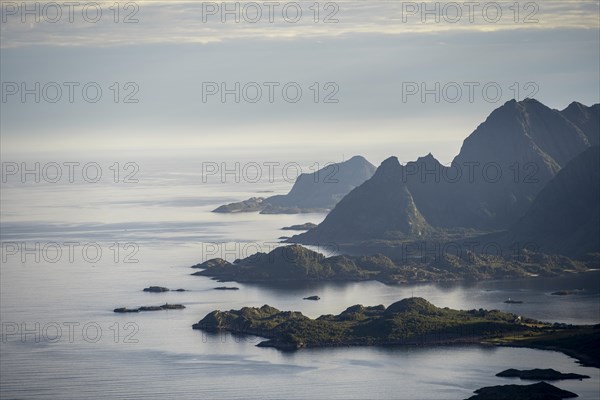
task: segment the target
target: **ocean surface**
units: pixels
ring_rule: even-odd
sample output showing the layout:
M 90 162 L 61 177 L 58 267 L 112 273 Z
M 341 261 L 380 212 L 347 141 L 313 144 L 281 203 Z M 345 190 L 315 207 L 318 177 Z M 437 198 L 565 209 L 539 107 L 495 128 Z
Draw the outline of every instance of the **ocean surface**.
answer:
M 0 398 L 5 399 L 129 399 L 142 398 L 219 399 L 465 399 L 482 386 L 528 382 L 494 376 L 506 368 L 549 368 L 592 376 L 585 381 L 561 381 L 552 384 L 577 393 L 582 400 L 600 398 L 600 369 L 583 367 L 562 353 L 529 349 L 468 346 L 447 347 L 306 349 L 290 353 L 256 346 L 260 337 L 208 334 L 190 328 L 210 311 L 268 304 L 283 310 L 298 310 L 311 317 L 339 312 L 354 304 L 387 305 L 406 297 L 420 296 L 441 307 L 499 309 L 547 321 L 583 324 L 600 323 L 600 271 L 551 279 L 541 278 L 461 284 L 430 284 L 391 286 L 376 282 L 268 286 L 231 283 L 241 289 L 237 291 L 214 291 L 221 284 L 204 277 L 191 276 L 190 266 L 216 256 L 231 260 L 277 247 L 279 237 L 291 235 L 281 227 L 323 220 L 325 214 L 275 215 L 210 213 L 215 206 L 252 197 L 286 193 L 291 187 L 292 175 L 284 176 L 279 165 L 271 179 L 244 175 L 237 183 L 232 175 L 210 174 L 197 159 L 182 160 L 136 160 L 135 182 L 124 182 L 121 175 L 115 180 L 110 167 L 116 161 L 122 173 L 127 160 L 99 160 L 104 178 L 92 184 L 77 176 L 74 182 L 23 181 L 14 177 L 1 184 L 2 218 L 1 312 L 2 332 L 0 367 Z M 114 314 L 113 308 L 163 304 L 182 303 L 187 309 L 131 314 Z M 187 292 L 146 293 L 141 290 L 149 285 L 184 288 Z M 578 290 L 573 296 L 552 296 L 557 290 Z M 298 161 L 304 172 L 311 172 L 312 162 Z M 319 302 L 301 300 L 308 295 L 320 295 Z M 522 300 L 524 304 L 504 304 L 507 298 Z M 324 253 L 335 252 L 335 248 L 323 248 Z

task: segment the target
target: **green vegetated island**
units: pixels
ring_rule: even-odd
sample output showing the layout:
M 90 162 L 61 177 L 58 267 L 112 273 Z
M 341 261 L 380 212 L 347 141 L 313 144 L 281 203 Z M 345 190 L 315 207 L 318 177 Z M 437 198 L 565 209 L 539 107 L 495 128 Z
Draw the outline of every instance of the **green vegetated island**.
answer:
M 600 367 L 600 325 L 590 326 L 577 326 L 561 324 L 551 324 L 496 310 L 457 310 L 437 307 L 422 298 L 407 298 L 387 306 L 352 306 L 337 315 L 325 315 L 312 319 L 297 311 L 281 311 L 268 305 L 260 307 L 245 307 L 238 310 L 220 311 L 215 309 L 192 327 L 210 332 L 227 331 L 235 334 L 259 336 L 267 340 L 258 343 L 258 347 L 272 347 L 286 351 L 315 347 L 366 346 L 423 346 L 467 344 L 496 346 L 515 346 L 560 351 L 577 359 L 584 365 Z M 528 385 L 498 385 L 478 389 L 469 400 L 520 400 L 543 399 L 557 400 L 576 397 L 575 393 L 558 388 L 545 382 L 539 382 Z M 497 373 L 498 377 L 518 377 L 524 380 L 545 380 L 586 379 L 590 376 L 571 373 L 564 373 L 551 369 L 518 370 L 510 369 Z
M 585 365 L 600 366 L 600 348 L 596 345 L 600 339 L 600 325 L 590 326 L 577 326 L 546 323 L 514 314 L 493 310 L 476 309 L 465 311 L 437 307 L 422 298 L 407 298 L 387 306 L 371 306 L 353 305 L 337 315 L 325 315 L 312 319 L 294 311 L 282 311 L 267 305 L 260 307 L 245 307 L 239 310 L 221 311 L 215 310 L 193 325 L 194 329 L 213 331 L 223 330 L 238 334 L 252 335 L 267 338 L 257 346 L 291 350 L 313 347 L 353 346 L 378 346 L 479 344 L 527 347 L 561 351 L 580 360 Z

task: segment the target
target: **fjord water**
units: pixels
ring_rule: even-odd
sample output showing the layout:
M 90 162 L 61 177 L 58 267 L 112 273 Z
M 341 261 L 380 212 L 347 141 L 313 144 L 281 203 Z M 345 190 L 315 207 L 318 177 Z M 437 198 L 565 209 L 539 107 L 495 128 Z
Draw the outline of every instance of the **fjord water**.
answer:
M 506 368 L 550 368 L 592 376 L 591 380 L 556 382 L 555 386 L 578 393 L 581 399 L 598 399 L 600 380 L 599 369 L 582 367 L 562 353 L 529 349 L 468 346 L 416 348 L 356 348 L 308 349 L 290 353 L 255 346 L 261 338 L 204 333 L 190 328 L 211 310 L 268 304 L 283 310 L 296 310 L 312 317 L 328 313 L 337 313 L 354 304 L 387 305 L 407 296 L 420 296 L 441 307 L 500 309 L 547 321 L 588 324 L 600 322 L 600 272 L 558 278 L 437 285 L 389 286 L 376 282 L 270 286 L 232 283 L 239 291 L 215 291 L 216 282 L 204 277 L 190 276 L 189 266 L 216 256 L 231 259 L 274 248 L 280 236 L 291 234 L 280 227 L 309 222 L 320 223 L 325 214 L 282 215 L 216 214 L 209 212 L 218 205 L 255 196 L 285 193 L 292 185 L 276 173 L 274 182 L 223 181 L 217 176 L 203 183 L 199 161 L 140 162 L 139 183 L 89 182 L 35 183 L 8 182 L 2 186 L 2 242 L 30 246 L 69 242 L 101 244 L 103 257 L 92 263 L 76 251 L 72 260 L 65 254 L 54 262 L 32 256 L 8 255 L 4 249 L 1 271 L 1 397 L 9 399 L 58 398 L 171 398 L 292 399 L 317 398 L 464 399 L 481 386 L 525 382 L 493 376 Z M 133 314 L 114 314 L 113 308 L 163 304 L 182 303 L 187 309 Z M 187 292 L 146 293 L 141 290 L 150 285 L 185 288 Z M 125 262 L 125 243 L 133 243 L 140 250 L 132 257 L 140 262 Z M 583 289 L 574 296 L 552 296 L 553 291 Z M 320 295 L 319 302 L 301 300 L 308 295 Z M 116 243 L 122 248 L 116 257 L 112 247 Z M 524 304 L 504 304 L 509 297 Z

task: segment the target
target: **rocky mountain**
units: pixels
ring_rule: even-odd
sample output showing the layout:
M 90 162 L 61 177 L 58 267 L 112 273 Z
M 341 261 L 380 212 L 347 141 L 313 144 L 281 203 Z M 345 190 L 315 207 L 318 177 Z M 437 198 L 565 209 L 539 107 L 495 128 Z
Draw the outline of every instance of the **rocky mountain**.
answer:
M 521 102 L 509 101 L 497 109 L 465 140 L 459 153 L 454 159 L 450 166 L 443 166 L 430 154 L 406 165 L 405 180 L 418 208 L 430 224 L 437 227 L 463 227 L 493 230 L 507 228 L 525 213 L 540 190 L 572 159 L 591 145 L 595 126 L 597 132 L 599 106 L 587 107 L 575 102 L 563 112 L 551 109 L 534 99 L 527 99 Z
M 260 211 L 264 214 L 294 213 L 324 211 L 331 209 L 347 194 L 353 189 L 372 177 L 376 168 L 363 157 L 355 156 L 350 159 L 340 163 L 330 164 L 311 174 L 304 173 L 299 176 L 288 194 L 272 196 L 257 202 L 255 198 L 237 203 L 230 204 L 219 207 L 213 211 L 226 213 L 231 212 Z
M 511 227 L 506 236 L 510 242 L 530 242 L 542 252 L 549 254 L 561 254 L 576 257 L 580 257 L 590 253 L 600 253 L 600 146 L 593 146 L 574 159 L 553 178 L 538 195 L 532 205 L 527 212 L 516 224 Z
M 440 229 L 474 229 L 482 231 L 496 231 L 508 229 L 524 215 L 543 188 L 574 158 L 590 147 L 598 121 L 596 117 L 598 106 L 586 107 L 575 102 L 564 111 L 553 110 L 532 98 L 521 102 L 509 101 L 494 111 L 464 142 L 460 152 L 449 166 L 444 166 L 430 154 L 401 166 L 394 157 L 385 161 L 370 180 L 351 192 L 336 206 L 319 226 L 290 240 L 299 243 L 318 243 L 329 242 L 344 243 L 380 239 L 399 238 L 403 235 L 418 238 Z
M 591 145 L 600 145 L 600 103 L 589 107 L 577 102 L 573 102 L 565 109 L 561 111 L 561 114 L 579 128 L 586 136 Z
M 351 192 L 339 202 L 322 223 L 300 236 L 308 242 L 323 243 L 330 240 L 341 241 L 348 241 L 363 240 L 367 238 L 382 238 L 404 236 L 421 236 L 428 232 L 432 229 L 418 209 L 408 188 L 403 181 L 403 171 L 397 157 L 390 157 L 381 164 L 373 177 Z
M 314 173 L 308 174 L 301 174 L 297 179 L 290 192 L 286 195 L 272 196 L 265 201 L 273 207 L 281 207 L 286 208 L 290 207 L 309 208 L 332 208 L 347 194 L 353 189 L 372 177 L 375 171 L 375 167 L 364 158 L 360 156 L 355 156 L 344 162 L 335 164 L 331 164 Z

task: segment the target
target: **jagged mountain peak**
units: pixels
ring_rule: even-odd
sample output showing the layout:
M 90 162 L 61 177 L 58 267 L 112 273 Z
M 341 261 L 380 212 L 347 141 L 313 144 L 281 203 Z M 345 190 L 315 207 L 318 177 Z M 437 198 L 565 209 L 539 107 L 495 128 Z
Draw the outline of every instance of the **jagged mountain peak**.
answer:
M 437 159 L 433 156 L 431 152 L 430 152 L 425 156 L 419 157 L 417 160 L 417 162 L 429 162 L 433 161 L 437 162 Z
M 402 168 L 397 157 L 390 157 L 382 162 L 372 178 L 353 190 L 337 204 L 321 224 L 305 233 L 292 238 L 304 243 L 312 242 L 317 243 L 329 240 L 369 240 L 375 238 L 396 237 L 404 235 L 411 235 L 421 236 L 433 230 L 419 211 L 409 190 L 402 180 Z
M 587 107 L 573 102 L 570 109 L 586 111 L 576 114 L 576 121 L 534 99 L 512 100 L 494 110 L 464 142 L 451 168 L 443 166 L 430 153 L 404 165 L 400 164 L 397 157 L 392 156 L 382 162 L 372 177 L 343 198 L 320 225 L 304 234 L 296 236 L 291 242 L 316 243 L 320 241 L 365 242 L 379 239 L 390 240 L 439 234 L 438 228 L 471 228 L 487 230 L 507 229 L 524 215 L 540 191 L 567 163 L 587 149 L 591 143 L 584 132 L 593 132 L 598 126 L 593 117 L 598 112 L 599 106 Z M 493 180 L 483 167 L 491 165 L 500 170 L 499 179 Z M 472 173 L 468 166 L 476 166 Z
M 600 147 L 594 145 L 575 158 L 552 179 L 539 194 L 527 212 L 509 231 L 515 241 L 529 241 L 546 253 L 555 253 L 573 256 L 579 256 L 600 251 Z
M 383 161 L 377 169 L 372 179 L 377 181 L 381 180 L 390 181 L 399 181 L 402 173 L 401 169 L 401 165 L 397 157 L 393 156 Z
M 584 132 L 580 129 L 559 111 L 550 108 L 534 99 L 527 99 L 520 102 L 512 101 L 507 103 L 493 111 L 483 123 L 464 141 L 460 152 L 454 160 L 458 162 L 478 160 L 479 159 L 504 163 L 508 165 L 518 162 L 530 162 L 537 163 L 539 168 L 550 169 L 550 175 L 554 174 L 557 170 L 588 147 L 590 143 Z
M 581 103 L 576 101 L 574 101 L 570 103 L 563 111 L 571 109 L 581 109 L 585 107 L 586 106 Z
M 591 145 L 600 145 L 600 104 L 595 104 L 589 107 L 579 102 L 572 102 L 569 106 L 560 112 L 563 116 L 579 128 L 586 136 Z

